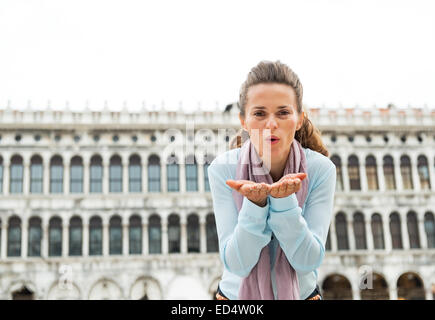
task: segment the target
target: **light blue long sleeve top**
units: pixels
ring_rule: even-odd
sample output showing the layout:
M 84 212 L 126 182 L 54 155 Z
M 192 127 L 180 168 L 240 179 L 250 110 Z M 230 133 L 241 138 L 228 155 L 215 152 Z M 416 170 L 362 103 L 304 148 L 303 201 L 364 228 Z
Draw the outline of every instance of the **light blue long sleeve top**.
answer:
M 298 279 L 301 299 L 305 299 L 314 291 L 317 281 L 317 268 L 321 265 L 325 252 L 325 244 L 332 216 L 336 177 L 336 167 L 329 158 L 317 152 L 307 148 L 303 148 L 307 161 L 307 171 L 309 182 L 307 197 L 302 209 L 300 208 L 295 194 L 282 198 L 275 198 L 268 196 L 266 207 L 259 207 L 244 196 L 241 209 L 238 214 L 232 195 L 232 190 L 225 182 L 229 179 L 235 179 L 237 163 L 240 152 L 240 147 L 225 152 L 217 156 L 210 165 L 208 169 L 208 175 L 219 242 L 219 253 L 224 266 L 223 274 L 219 286 L 223 294 L 231 300 L 237 300 L 242 278 L 247 276 L 258 261 L 262 248 L 269 244 L 270 249 L 271 277 L 273 291 L 276 299 L 276 285 L 274 267 L 276 249 L 279 243 L 289 262 L 296 271 Z

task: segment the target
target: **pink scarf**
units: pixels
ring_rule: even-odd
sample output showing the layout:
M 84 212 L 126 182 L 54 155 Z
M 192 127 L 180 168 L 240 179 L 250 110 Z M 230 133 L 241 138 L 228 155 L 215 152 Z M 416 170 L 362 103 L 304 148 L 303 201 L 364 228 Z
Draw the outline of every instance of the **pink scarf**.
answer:
M 271 267 L 270 260 L 269 247 L 267 244 L 262 250 L 258 261 L 247 277 L 243 278 L 239 291 L 239 299 L 244 300 L 274 300 L 271 278 Z M 247 180 L 272 184 L 273 180 L 271 176 L 263 165 L 262 161 L 249 138 L 241 147 L 240 154 L 237 166 L 235 180 Z M 282 300 L 297 300 L 300 298 L 299 291 L 299 286 L 296 272 L 289 263 L 281 247 L 278 245 L 276 253 L 276 258 L 274 266 L 276 275 L 277 299 Z M 299 142 L 294 139 L 290 149 L 288 160 L 285 167 L 283 175 L 294 173 L 307 173 L 307 164 L 305 154 Z M 302 208 L 307 195 L 308 183 L 308 176 L 302 182 L 301 188 L 296 194 L 298 205 Z M 240 211 L 244 197 L 234 189 L 232 193 L 238 212 Z

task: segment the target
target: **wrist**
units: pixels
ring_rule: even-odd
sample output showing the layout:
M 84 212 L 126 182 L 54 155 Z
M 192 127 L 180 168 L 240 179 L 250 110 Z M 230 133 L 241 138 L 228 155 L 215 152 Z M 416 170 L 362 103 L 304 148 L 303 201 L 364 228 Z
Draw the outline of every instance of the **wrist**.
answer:
M 265 207 L 267 204 L 267 198 L 263 199 L 265 200 L 256 201 L 252 201 L 251 199 L 251 203 L 252 202 L 258 206 L 261 207 Z

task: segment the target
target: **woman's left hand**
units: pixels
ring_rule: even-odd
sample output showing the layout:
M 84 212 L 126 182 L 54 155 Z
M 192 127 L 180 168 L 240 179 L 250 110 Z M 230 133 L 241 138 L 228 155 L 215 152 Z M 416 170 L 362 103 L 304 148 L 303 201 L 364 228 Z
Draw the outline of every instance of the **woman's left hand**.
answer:
M 271 185 L 269 193 L 271 197 L 278 198 L 283 198 L 295 193 L 301 188 L 302 180 L 306 178 L 307 174 L 305 173 L 298 173 L 296 174 L 289 174 L 283 177 L 278 181 Z

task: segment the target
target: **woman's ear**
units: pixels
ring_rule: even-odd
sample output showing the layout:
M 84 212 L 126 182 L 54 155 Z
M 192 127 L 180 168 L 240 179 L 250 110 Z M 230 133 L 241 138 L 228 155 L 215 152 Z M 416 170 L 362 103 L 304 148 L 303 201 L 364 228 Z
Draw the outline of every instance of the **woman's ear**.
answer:
M 248 131 L 246 127 L 246 123 L 244 118 L 241 114 L 240 112 L 239 114 L 239 118 L 242 128 L 246 131 Z
M 300 128 L 301 129 L 302 126 L 305 118 L 305 114 L 304 111 L 302 111 L 300 117 L 299 117 L 297 126 L 296 130 L 297 132 Z

